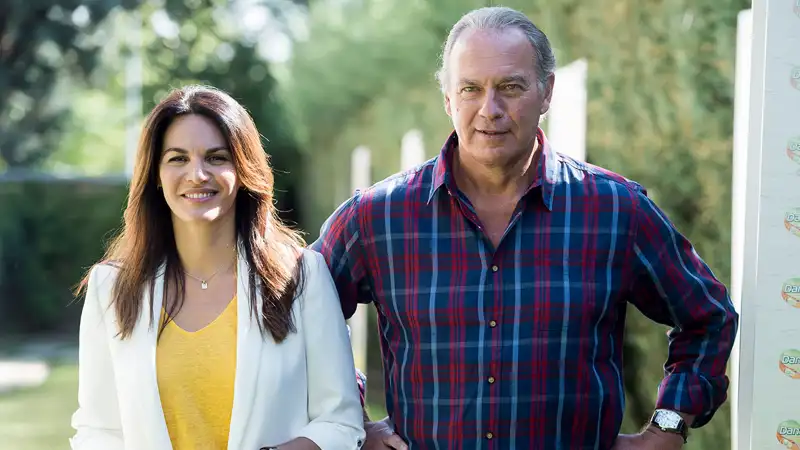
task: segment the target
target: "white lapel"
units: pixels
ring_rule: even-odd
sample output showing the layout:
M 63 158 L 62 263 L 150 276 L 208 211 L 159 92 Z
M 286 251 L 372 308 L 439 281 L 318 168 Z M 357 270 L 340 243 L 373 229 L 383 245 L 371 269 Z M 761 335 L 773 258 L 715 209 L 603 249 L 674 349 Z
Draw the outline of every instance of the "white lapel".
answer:
M 248 279 L 250 269 L 244 257 L 241 250 L 238 263 L 237 292 L 237 312 L 238 316 L 236 368 L 233 403 L 228 444 L 228 450 L 240 450 L 252 412 L 260 366 L 262 347 L 265 343 L 255 317 L 261 317 L 261 306 L 260 301 L 256 302 L 258 313 L 252 315 L 250 307 Z
M 152 433 L 148 436 L 150 443 L 149 448 L 155 450 L 172 449 L 171 442 L 165 420 L 158 389 L 156 355 L 160 313 L 163 302 L 164 274 L 165 265 L 161 265 L 157 273 L 152 306 L 154 316 L 153 327 L 150 326 L 150 315 L 149 288 L 146 288 L 142 310 L 138 323 L 131 337 L 131 342 L 135 347 L 135 359 L 142 362 L 136 365 L 142 368 L 141 372 L 134 377 L 134 382 L 139 384 L 136 391 L 141 398 L 139 403 L 141 415 L 140 419 L 148 425 L 144 428 Z
M 248 280 L 249 268 L 245 258 L 240 256 L 238 261 L 237 296 L 237 352 L 233 402 L 228 445 L 228 450 L 238 450 L 244 437 L 254 404 L 260 365 L 262 347 L 265 342 L 250 309 Z M 153 450 L 172 449 L 171 443 L 161 403 L 158 387 L 156 358 L 158 329 L 160 313 L 163 304 L 164 266 L 159 269 L 156 279 L 152 307 L 155 317 L 153 327 L 150 328 L 149 289 L 145 290 L 144 302 L 139 321 L 130 339 L 135 355 L 134 360 L 142 362 L 134 365 L 140 370 L 133 378 L 136 392 L 141 394 L 140 411 L 141 419 L 152 433 L 148 436 L 149 448 Z M 260 302 L 257 302 L 258 309 L 260 314 Z

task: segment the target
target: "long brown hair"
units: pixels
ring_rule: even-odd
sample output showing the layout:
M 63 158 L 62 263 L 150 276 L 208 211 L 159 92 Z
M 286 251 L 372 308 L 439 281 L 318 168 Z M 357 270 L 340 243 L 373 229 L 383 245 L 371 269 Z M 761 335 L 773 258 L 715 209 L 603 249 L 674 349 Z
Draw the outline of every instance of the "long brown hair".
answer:
M 118 269 L 111 300 L 119 325 L 119 334 L 122 339 L 129 338 L 142 312 L 145 287 L 150 289 L 150 327 L 155 322 L 152 301 L 158 271 L 164 266 L 164 292 L 165 306 L 171 289 L 176 288 L 175 301 L 170 303 L 166 316 L 174 317 L 182 306 L 185 292 L 185 280 L 175 241 L 170 210 L 158 187 L 159 167 L 165 131 L 176 117 L 189 114 L 203 115 L 217 124 L 227 141 L 241 187 L 235 200 L 235 225 L 239 251 L 250 266 L 247 274 L 238 273 L 238 277 L 247 276 L 251 311 L 256 312 L 260 293 L 261 315 L 258 321 L 262 334 L 269 332 L 276 342 L 282 342 L 289 333 L 296 331 L 291 311 L 293 302 L 302 286 L 302 248 L 304 243 L 298 232 L 285 225 L 278 217 L 273 194 L 274 176 L 254 123 L 244 107 L 227 94 L 211 87 L 193 85 L 171 91 L 147 116 L 139 143 L 122 230 L 112 241 L 101 261 L 112 264 Z M 80 294 L 87 287 L 90 270 L 80 283 L 76 294 Z M 165 321 L 160 326 L 159 332 L 169 322 Z

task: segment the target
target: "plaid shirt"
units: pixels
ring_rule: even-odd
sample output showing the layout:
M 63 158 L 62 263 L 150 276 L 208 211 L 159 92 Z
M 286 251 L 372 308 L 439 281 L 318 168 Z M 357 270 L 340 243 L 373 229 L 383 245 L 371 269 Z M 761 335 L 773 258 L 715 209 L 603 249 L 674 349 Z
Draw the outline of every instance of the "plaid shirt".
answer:
M 724 287 L 640 185 L 608 171 L 553 152 L 539 129 L 542 153 L 534 182 L 518 204 L 499 247 L 493 249 L 469 200 L 458 190 L 449 167 L 458 139 L 453 132 L 439 156 L 414 169 L 391 177 L 355 195 L 339 207 L 323 226 L 320 239 L 311 246 L 325 256 L 340 294 L 344 315 L 350 318 L 358 303 L 374 303 L 378 312 L 388 411 L 398 432 L 413 449 L 610 449 L 620 429 L 624 408 L 622 349 L 626 302 L 630 302 L 656 322 L 672 327 L 664 378 L 658 389 L 657 406 L 696 415 L 695 427 L 705 424 L 727 397 L 726 366 L 739 320 Z

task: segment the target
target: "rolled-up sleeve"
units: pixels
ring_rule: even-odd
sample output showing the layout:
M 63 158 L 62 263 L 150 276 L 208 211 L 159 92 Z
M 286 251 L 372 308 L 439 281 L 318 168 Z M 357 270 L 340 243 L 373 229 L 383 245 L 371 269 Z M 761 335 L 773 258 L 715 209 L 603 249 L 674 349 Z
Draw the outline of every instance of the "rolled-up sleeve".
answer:
M 701 427 L 707 423 L 726 399 L 729 382 L 726 370 L 738 327 L 739 317 L 730 299 L 727 289 L 715 276 L 693 247 L 641 188 L 634 192 L 636 205 L 636 234 L 633 252 L 635 268 L 630 300 L 641 312 L 654 321 L 670 326 L 668 358 L 664 366 L 665 376 L 659 387 L 656 407 L 678 411 L 695 416 L 692 427 Z

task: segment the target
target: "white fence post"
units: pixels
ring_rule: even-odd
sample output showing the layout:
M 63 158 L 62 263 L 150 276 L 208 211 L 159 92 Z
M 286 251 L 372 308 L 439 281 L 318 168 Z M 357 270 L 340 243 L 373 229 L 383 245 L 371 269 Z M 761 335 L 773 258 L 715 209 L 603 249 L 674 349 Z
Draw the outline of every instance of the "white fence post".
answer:
M 351 329 L 351 340 L 356 367 L 366 373 L 367 369 L 367 328 L 368 322 L 367 309 L 367 305 L 358 305 L 357 310 L 349 321 Z M 359 146 L 352 151 L 351 158 L 351 186 L 352 190 L 368 188 L 371 184 L 371 153 L 369 149 L 363 146 Z
M 423 163 L 425 160 L 425 155 L 423 137 L 421 132 L 415 128 L 407 132 L 403 137 L 401 143 L 401 171 L 405 171 Z

